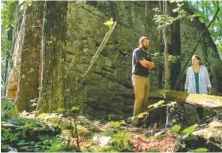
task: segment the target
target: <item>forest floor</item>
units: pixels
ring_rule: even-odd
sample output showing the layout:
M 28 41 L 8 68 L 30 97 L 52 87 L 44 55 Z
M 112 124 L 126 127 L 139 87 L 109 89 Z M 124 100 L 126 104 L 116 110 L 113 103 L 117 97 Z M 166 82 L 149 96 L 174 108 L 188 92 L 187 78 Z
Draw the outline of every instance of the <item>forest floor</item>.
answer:
M 215 152 L 222 152 L 222 116 L 220 110 L 213 116 L 207 120 L 203 121 L 203 124 L 199 125 L 196 124 L 184 129 L 178 125 L 174 125 L 173 127 L 165 128 L 165 125 L 159 125 L 155 123 L 152 125 L 143 124 L 139 127 L 133 126 L 132 122 L 122 120 L 118 121 L 114 121 L 94 120 L 81 116 L 66 114 L 67 115 L 56 113 L 48 113 L 36 114 L 36 112 L 32 112 L 12 113 L 17 110 L 11 106 L 8 112 L 5 106 L 10 106 L 14 104 L 8 101 L 6 105 L 2 105 L 1 136 L 1 151 L 4 152 L 62 152 L 74 152 L 78 151 L 85 152 L 179 152 L 188 152 L 192 151 L 204 152 L 208 151 Z
M 70 128 L 70 118 L 65 118 L 64 116 L 61 120 L 61 114 L 51 113 L 53 114 L 40 114 L 37 119 L 49 125 L 59 126 L 61 129 L 60 139 L 63 146 L 57 150 L 52 151 L 63 151 L 64 147 L 68 151 L 80 150 L 86 152 L 148 152 L 173 152 L 180 151 L 187 147 L 186 144 L 185 139 L 190 139 L 193 135 L 189 132 L 183 135 L 177 131 L 176 132 L 171 129 L 159 128 L 155 125 L 152 127 L 145 128 L 143 127 L 134 127 L 124 121 L 109 122 L 88 120 L 86 117 L 80 116 L 76 119 L 76 123 L 72 118 L 72 125 L 77 125 L 77 129 L 75 132 L 75 128 Z M 209 150 L 210 149 L 204 148 L 204 143 L 202 147 L 195 147 L 195 145 L 186 149 L 188 151 L 192 151 L 196 149 L 202 152 Z M 35 115 L 27 113 L 21 113 L 20 117 L 32 119 L 36 119 Z M 191 131 L 197 130 L 195 126 Z M 222 124 L 220 124 L 220 129 L 222 126 Z

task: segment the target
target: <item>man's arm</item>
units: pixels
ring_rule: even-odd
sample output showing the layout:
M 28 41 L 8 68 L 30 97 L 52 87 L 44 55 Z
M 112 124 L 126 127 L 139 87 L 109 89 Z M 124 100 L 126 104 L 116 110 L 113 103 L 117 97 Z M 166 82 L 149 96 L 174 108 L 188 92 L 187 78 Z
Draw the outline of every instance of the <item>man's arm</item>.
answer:
M 143 59 L 139 61 L 142 66 L 149 69 L 153 69 L 154 67 L 154 62 L 149 61 L 144 59 Z
M 143 67 L 150 69 L 153 69 L 154 67 L 154 63 L 150 61 L 144 59 L 143 55 L 141 51 L 134 51 L 134 55 L 132 56 L 134 56 L 136 61 L 140 63 Z

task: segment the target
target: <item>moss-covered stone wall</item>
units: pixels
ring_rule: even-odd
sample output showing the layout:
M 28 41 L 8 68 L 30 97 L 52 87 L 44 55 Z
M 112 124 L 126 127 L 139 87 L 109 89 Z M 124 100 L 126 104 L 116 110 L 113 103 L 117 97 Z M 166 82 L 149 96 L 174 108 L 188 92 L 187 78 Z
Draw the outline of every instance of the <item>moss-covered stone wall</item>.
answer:
M 152 9 L 159 6 L 159 2 L 134 2 L 124 1 L 112 2 L 102 1 L 100 2 L 69 2 L 68 7 L 68 27 L 67 36 L 68 38 L 66 56 L 66 100 L 65 102 L 67 106 L 78 105 L 86 106 L 84 110 L 90 117 L 95 117 L 113 119 L 122 116 L 127 116 L 132 115 L 132 109 L 134 101 L 134 97 L 131 82 L 131 56 L 133 49 L 137 47 L 139 37 L 144 35 L 149 37 L 151 44 L 149 50 L 152 54 L 161 51 L 161 43 L 160 32 L 156 28 L 153 18 L 155 13 Z M 187 20 L 183 20 L 180 24 L 181 42 L 181 67 L 187 59 L 189 54 L 195 46 L 200 36 L 201 29 L 193 23 Z M 90 62 L 102 40 L 108 30 L 109 29 L 102 24 L 104 22 L 112 17 L 117 22 L 117 26 L 110 38 L 107 44 L 78 92 L 75 92 L 75 88 L 81 80 L 83 74 L 90 64 Z M 151 78 L 151 90 L 158 89 L 158 70 L 156 69 L 151 71 L 150 80 Z M 199 45 L 195 54 L 206 57 L 204 54 L 203 46 Z M 203 62 L 209 61 L 211 58 L 204 58 Z M 180 88 L 183 88 L 183 79 L 180 83 Z M 173 45 L 171 41 L 169 36 L 169 45 Z M 216 82 L 212 78 L 212 83 L 214 86 Z M 213 52 L 217 52 L 215 48 L 212 48 Z M 170 27 L 168 33 L 170 37 Z M 216 76 L 212 72 L 211 76 Z

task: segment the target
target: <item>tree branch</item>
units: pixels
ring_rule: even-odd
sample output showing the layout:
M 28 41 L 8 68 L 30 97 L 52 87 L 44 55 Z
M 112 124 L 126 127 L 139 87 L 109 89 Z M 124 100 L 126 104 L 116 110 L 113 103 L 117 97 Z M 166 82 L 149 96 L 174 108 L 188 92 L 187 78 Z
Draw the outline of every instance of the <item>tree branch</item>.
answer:
M 101 51 L 102 51 L 106 44 L 111 34 L 114 30 L 117 23 L 116 20 L 114 24 L 106 34 L 103 40 L 95 54 L 92 59 L 89 66 L 84 74 L 83 73 L 82 79 L 78 85 L 77 86 L 75 90 L 75 92 L 78 91 L 79 87 L 81 86 L 84 81 L 86 76 L 91 69 L 99 55 Z

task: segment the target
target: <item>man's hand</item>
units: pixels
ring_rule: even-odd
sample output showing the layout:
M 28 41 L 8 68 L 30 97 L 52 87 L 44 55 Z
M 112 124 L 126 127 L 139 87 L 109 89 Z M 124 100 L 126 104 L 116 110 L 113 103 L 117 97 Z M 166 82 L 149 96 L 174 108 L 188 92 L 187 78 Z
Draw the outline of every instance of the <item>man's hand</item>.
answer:
M 154 63 L 150 61 L 148 61 L 144 59 L 143 59 L 139 61 L 142 66 L 149 69 L 153 69 L 154 67 Z

